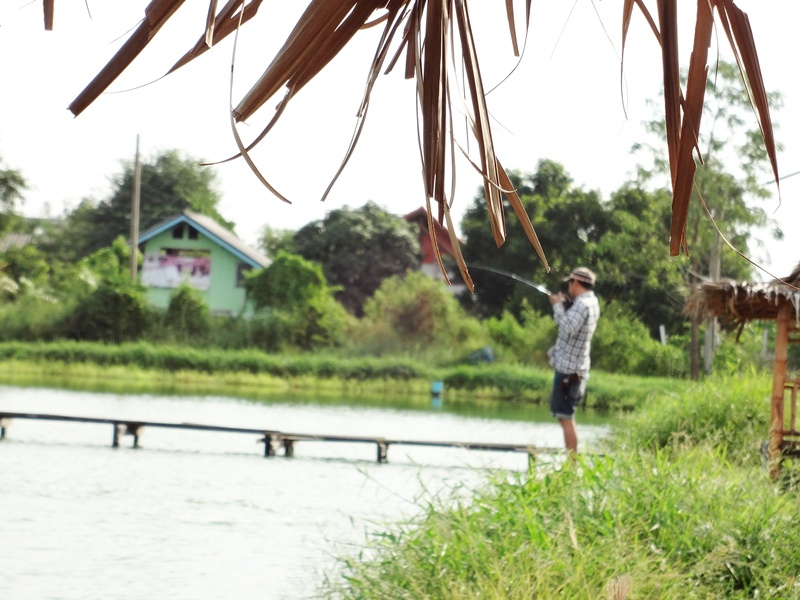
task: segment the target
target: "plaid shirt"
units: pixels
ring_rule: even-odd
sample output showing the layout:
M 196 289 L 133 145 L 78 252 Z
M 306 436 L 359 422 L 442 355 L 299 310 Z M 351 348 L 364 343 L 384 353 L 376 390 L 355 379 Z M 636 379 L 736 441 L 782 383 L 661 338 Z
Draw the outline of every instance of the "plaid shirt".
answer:
M 572 307 L 566 310 L 562 303 L 553 304 L 554 318 L 558 328 L 558 336 L 554 347 L 548 352 L 551 364 L 557 372 L 566 374 L 577 373 L 583 376 L 588 374 L 590 366 L 590 354 L 591 340 L 597 325 L 600 313 L 598 300 L 592 291 L 586 291 L 576 298 Z

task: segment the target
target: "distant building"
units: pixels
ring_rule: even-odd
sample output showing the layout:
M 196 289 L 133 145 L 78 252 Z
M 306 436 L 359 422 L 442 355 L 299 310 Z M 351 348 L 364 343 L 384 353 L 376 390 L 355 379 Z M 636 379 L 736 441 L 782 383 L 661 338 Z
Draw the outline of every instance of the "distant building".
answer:
M 139 234 L 138 246 L 144 257 L 139 279 L 147 289 L 148 300 L 154 306 L 166 308 L 176 288 L 183 283 L 187 283 L 199 291 L 213 315 L 236 315 L 248 313 L 243 282 L 245 273 L 253 269 L 264 268 L 270 264 L 270 259 L 249 246 L 211 218 L 201 214 L 186 210 L 181 214 L 166 220 Z
M 422 258 L 420 269 L 422 273 L 432 278 L 444 281 L 445 278 L 436 260 L 430 234 L 427 209 L 421 207 L 403 217 L 406 221 L 416 224 L 419 230 L 419 240 L 422 252 Z M 434 230 L 440 254 L 451 284 L 448 288 L 453 294 L 458 294 L 467 289 L 464 284 L 454 258 L 454 253 L 448 230 L 434 218 L 433 220 Z

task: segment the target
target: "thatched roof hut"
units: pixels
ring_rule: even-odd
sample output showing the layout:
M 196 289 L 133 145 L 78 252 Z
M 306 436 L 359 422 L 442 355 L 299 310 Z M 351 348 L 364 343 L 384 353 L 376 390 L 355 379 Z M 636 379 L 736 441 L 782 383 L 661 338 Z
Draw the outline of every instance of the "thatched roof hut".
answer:
M 800 343 L 797 333 L 800 329 L 800 263 L 792 274 L 782 279 L 764 283 L 740 283 L 728 280 L 704 284 L 692 297 L 688 309 L 698 316 L 704 314 L 719 317 L 730 325 L 740 325 L 753 320 L 774 320 L 776 324 L 776 335 L 768 454 L 771 475 L 777 476 L 781 455 L 789 449 L 796 454 L 800 444 L 800 432 L 797 421 L 798 413 L 797 401 L 800 390 L 800 379 L 787 379 L 787 348 L 789 343 Z M 789 397 L 789 415 L 786 419 L 787 393 Z
M 705 283 L 690 299 L 688 310 L 693 314 L 700 316 L 705 315 L 719 317 L 724 323 L 736 325 L 755 320 L 777 320 L 780 307 L 787 303 L 791 305 L 791 319 L 796 326 L 800 325 L 800 263 L 791 274 L 785 278 L 763 283 L 746 283 L 729 280 Z

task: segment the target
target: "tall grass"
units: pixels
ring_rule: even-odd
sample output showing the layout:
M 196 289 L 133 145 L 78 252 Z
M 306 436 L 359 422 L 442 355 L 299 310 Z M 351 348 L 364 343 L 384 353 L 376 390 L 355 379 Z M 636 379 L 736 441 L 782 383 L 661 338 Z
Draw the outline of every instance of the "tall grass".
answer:
M 759 465 L 759 444 L 767 438 L 770 410 L 771 380 L 765 375 L 750 374 L 745 376 L 713 377 L 703 383 L 664 395 L 659 401 L 644 406 L 623 423 L 620 442 L 624 447 L 656 449 L 665 448 L 676 450 L 701 445 L 712 447 L 725 454 L 729 460 L 744 464 Z
M 609 444 L 604 455 L 581 457 L 573 464 L 511 476 L 502 473 L 468 498 L 463 494 L 431 500 L 416 519 L 372 536 L 362 554 L 343 558 L 341 575 L 329 581 L 324 593 L 332 597 L 367 599 L 390 598 L 483 598 L 615 598 L 800 598 L 800 543 L 800 519 L 796 518 L 799 496 L 795 488 L 775 485 L 758 461 L 757 443 L 767 431 L 763 397 L 769 386 L 754 376 L 728 380 L 716 379 L 686 392 L 670 394 L 633 416 Z
M 317 387 L 320 381 L 337 381 L 343 386 L 362 385 L 383 391 L 393 389 L 400 393 L 416 390 L 429 390 L 432 381 L 441 380 L 445 385 L 445 397 L 457 401 L 485 398 L 542 404 L 548 403 L 552 381 L 552 371 L 517 365 L 503 364 L 442 366 L 424 358 L 351 356 L 330 353 L 298 354 L 270 354 L 257 350 L 228 350 L 179 346 L 157 345 L 141 342 L 112 345 L 84 342 L 62 341 L 47 343 L 0 342 L 0 361 L 14 361 L 14 371 L 25 370 L 24 363 L 29 363 L 29 370 L 35 370 L 44 364 L 52 375 L 60 368 L 66 378 L 77 364 L 89 364 L 104 368 L 125 366 L 153 372 L 154 379 L 160 373 L 173 385 L 171 374 L 193 372 L 229 378 L 237 374 L 264 375 L 292 382 L 295 388 L 306 386 Z M 662 389 L 677 390 L 687 386 L 686 381 L 593 373 L 589 385 L 587 407 L 610 410 L 623 410 L 648 403 L 653 395 Z

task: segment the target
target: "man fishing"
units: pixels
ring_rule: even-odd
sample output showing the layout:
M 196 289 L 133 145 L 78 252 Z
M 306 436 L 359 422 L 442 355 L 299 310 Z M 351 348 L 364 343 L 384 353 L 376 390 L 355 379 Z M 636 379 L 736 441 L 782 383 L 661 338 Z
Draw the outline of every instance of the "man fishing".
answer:
M 551 414 L 560 422 L 564 434 L 565 446 L 569 454 L 577 453 L 578 441 L 574 417 L 577 406 L 585 394 L 590 367 L 590 356 L 591 340 L 597 325 L 600 313 L 598 300 L 593 291 L 596 280 L 595 274 L 588 268 L 580 267 L 575 269 L 564 279 L 568 284 L 567 294 L 572 303 L 568 309 L 565 304 L 566 297 L 560 292 L 549 297 L 558 331 L 556 344 L 547 352 L 555 372 L 550 401 Z

